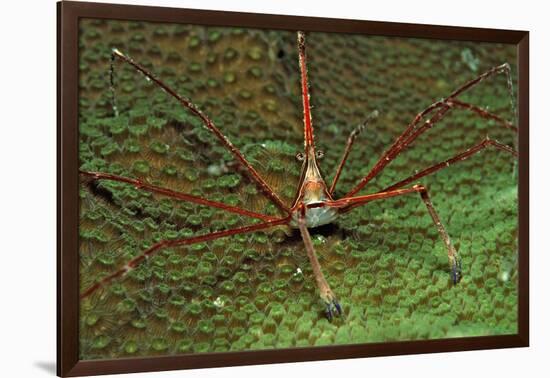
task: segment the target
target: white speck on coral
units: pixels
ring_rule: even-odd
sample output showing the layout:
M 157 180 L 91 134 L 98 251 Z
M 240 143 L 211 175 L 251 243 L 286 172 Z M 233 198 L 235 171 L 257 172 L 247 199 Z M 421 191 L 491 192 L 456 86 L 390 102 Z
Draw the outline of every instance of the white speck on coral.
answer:
M 317 235 L 317 237 L 316 237 L 319 242 L 323 243 L 323 244 L 327 242 L 327 239 L 321 235 Z
M 499 278 L 500 278 L 501 281 L 506 282 L 509 280 L 509 272 L 505 271 L 501 273 Z
M 215 307 L 222 308 L 224 306 L 225 302 L 219 297 L 217 297 L 213 303 Z

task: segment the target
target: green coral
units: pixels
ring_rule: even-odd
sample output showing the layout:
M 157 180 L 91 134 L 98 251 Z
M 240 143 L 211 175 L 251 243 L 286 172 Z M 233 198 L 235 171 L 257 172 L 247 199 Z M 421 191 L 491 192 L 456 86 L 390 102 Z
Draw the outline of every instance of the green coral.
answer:
M 450 283 L 445 249 L 422 202 L 414 195 L 374 202 L 346 214 L 332 225 L 311 231 L 323 270 L 347 314 L 330 324 L 323 316 L 323 309 L 299 233 L 282 228 L 161 250 L 122 277 L 81 302 L 80 351 L 81 359 L 101 359 L 128 356 L 158 355 L 506 334 L 517 333 L 517 182 L 515 160 L 499 151 L 487 150 L 468 160 L 422 179 L 463 260 L 463 281 L 455 287 Z M 278 211 L 236 166 L 230 155 L 196 117 L 126 64 L 115 64 L 115 89 L 118 118 L 112 108 L 108 80 L 109 46 L 115 46 L 151 70 L 204 111 L 288 204 L 293 200 L 301 166 L 293 157 L 303 147 L 302 109 L 295 33 L 290 32 L 81 19 L 79 124 L 81 169 L 139 178 L 152 184 L 272 215 Z M 316 146 L 326 152 L 320 166 L 329 184 L 350 132 L 375 109 L 381 114 L 357 139 L 334 194 L 339 198 L 354 186 L 420 110 L 487 68 L 507 62 L 514 68 L 516 50 L 507 45 L 316 33 L 307 34 L 312 109 Z M 160 240 L 175 240 L 254 223 L 245 217 L 149 193 L 127 184 L 104 181 L 94 184 L 82 179 L 80 195 L 80 290 L 111 274 Z M 364 189 L 364 193 L 377 191 L 481 141 L 486 135 L 513 146 L 514 134 L 490 122 L 456 109 L 403 153 Z M 512 119 L 504 75 L 489 79 L 460 98 Z

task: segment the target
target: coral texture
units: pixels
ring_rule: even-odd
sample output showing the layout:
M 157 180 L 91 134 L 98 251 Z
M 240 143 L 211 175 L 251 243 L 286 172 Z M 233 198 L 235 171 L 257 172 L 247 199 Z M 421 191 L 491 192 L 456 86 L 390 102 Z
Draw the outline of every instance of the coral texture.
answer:
M 327 322 L 299 232 L 284 227 L 177 248 L 163 249 L 121 279 L 115 281 L 81 301 L 80 357 L 89 359 L 257 349 L 506 334 L 517 333 L 517 179 L 515 158 L 491 148 L 420 181 L 430 190 L 431 198 L 463 259 L 463 281 L 454 287 L 450 282 L 446 251 L 418 195 L 373 202 L 346 214 L 332 224 L 311 231 L 323 270 L 343 307 L 346 316 Z M 115 94 L 118 116 L 113 111 L 109 81 L 110 50 L 116 46 L 203 109 L 289 205 L 295 193 L 300 167 L 294 155 L 303 148 L 303 126 L 295 32 L 112 21 L 82 20 L 80 39 L 80 169 L 140 178 L 153 184 L 269 214 L 278 212 L 243 174 L 228 153 L 196 117 L 126 64 L 115 62 Z M 337 187 L 337 198 L 353 187 L 419 111 L 490 67 L 509 62 L 515 77 L 515 47 L 508 45 L 318 33 L 307 33 L 308 64 L 316 145 L 326 152 L 320 166 L 329 184 L 350 132 L 376 108 L 381 116 L 359 136 Z M 126 183 L 80 180 L 80 291 L 121 266 L 159 240 L 180 238 L 255 223 L 250 219 L 148 193 Z M 417 141 L 360 193 L 371 193 L 480 142 L 486 135 L 513 146 L 516 138 L 511 131 L 461 110 L 456 110 Z M 504 75 L 489 79 L 460 98 L 513 120 Z

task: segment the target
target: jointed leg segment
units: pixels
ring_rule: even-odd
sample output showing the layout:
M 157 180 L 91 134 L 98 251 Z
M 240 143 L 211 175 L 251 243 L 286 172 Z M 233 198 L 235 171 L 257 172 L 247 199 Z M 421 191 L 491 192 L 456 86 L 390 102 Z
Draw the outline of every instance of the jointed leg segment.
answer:
M 325 313 L 330 322 L 335 314 L 341 315 L 342 313 L 341 307 L 325 278 L 321 270 L 321 267 L 314 249 L 310 234 L 306 225 L 305 214 L 305 207 L 303 204 L 300 209 L 298 224 L 299 228 L 314 275 L 321 298 L 325 304 L 326 308 Z
M 462 152 L 451 158 L 422 170 L 413 175 L 402 180 L 382 190 L 380 193 L 394 190 L 402 187 L 421 178 L 434 173 L 453 164 L 463 161 L 486 148 L 491 147 L 497 148 L 499 150 L 509 153 L 515 157 L 518 156 L 517 152 L 510 147 L 492 139 L 486 138 L 481 142 L 474 146 Z
M 485 110 L 470 104 L 457 100 L 456 97 L 475 86 L 488 77 L 501 73 L 505 73 L 507 77 L 507 82 L 513 113 L 517 119 L 510 72 L 510 68 L 508 64 L 504 64 L 499 66 L 494 67 L 475 78 L 462 85 L 443 100 L 436 102 L 425 109 L 416 116 L 406 129 L 380 158 L 368 174 L 351 190 L 344 197 L 352 197 L 376 176 L 408 146 L 422 134 L 431 128 L 444 117 L 453 108 L 462 108 L 473 112 L 484 118 L 492 119 L 509 128 L 516 128 L 501 118 Z M 433 116 L 419 126 L 420 122 L 426 117 L 435 112 Z
M 375 110 L 369 115 L 365 121 L 354 129 L 350 134 L 347 140 L 343 155 L 337 169 L 331 185 L 329 191 L 331 195 L 334 193 L 335 188 L 348 157 L 352 147 L 357 137 L 367 126 L 370 122 L 378 116 L 378 111 Z
M 79 171 L 81 175 L 89 177 L 94 180 L 105 180 L 121 182 L 133 185 L 134 187 L 154 193 L 156 193 L 181 200 L 224 210 L 230 212 L 249 217 L 268 221 L 277 219 L 277 218 L 254 212 L 238 207 L 229 205 L 219 202 L 208 200 L 203 198 L 153 185 L 147 183 L 141 180 L 100 172 Z
M 195 244 L 233 235 L 248 233 L 270 228 L 280 225 L 286 224 L 290 221 L 290 217 L 286 217 L 252 225 L 221 231 L 214 232 L 206 234 L 183 239 L 171 240 L 165 240 L 155 244 L 136 257 L 131 260 L 123 267 L 99 281 L 85 290 L 79 297 L 82 299 L 90 295 L 98 289 L 104 286 L 117 278 L 125 275 L 154 254 L 164 248 Z
M 279 209 L 288 214 L 290 213 L 290 209 L 286 206 L 275 192 L 271 188 L 252 166 L 244 156 L 215 125 L 211 119 L 205 114 L 193 103 L 188 99 L 180 95 L 161 80 L 155 76 L 145 68 L 129 57 L 125 55 L 117 49 L 113 49 L 112 54 L 112 60 L 118 58 L 127 63 L 177 100 L 180 104 L 188 109 L 194 114 L 200 118 L 203 123 L 220 141 L 229 151 L 247 172 L 249 177 L 255 182 L 262 191 Z M 111 68 L 111 80 L 113 80 L 113 68 Z M 115 109 L 115 113 L 117 113 L 116 106 L 114 103 Z
M 437 229 L 446 247 L 448 255 L 451 276 L 451 280 L 455 284 L 459 282 L 461 277 L 461 263 L 459 255 L 452 244 L 450 238 L 437 213 L 432 203 L 427 190 L 423 185 L 415 185 L 410 188 L 391 190 L 368 195 L 348 198 L 332 201 L 326 201 L 326 205 L 338 208 L 345 212 L 374 200 L 383 199 L 399 196 L 412 193 L 419 193 L 421 198 L 425 205 L 433 222 Z
M 156 193 L 181 200 L 211 207 L 252 218 L 260 219 L 266 221 L 274 220 L 278 218 L 258 213 L 235 206 L 227 205 L 225 203 L 208 200 L 204 198 L 185 193 L 178 192 L 158 186 L 149 184 L 141 180 L 115 175 L 109 173 L 95 172 L 80 171 L 81 175 L 89 177 L 95 180 L 105 180 L 121 182 L 133 185 L 136 188 L 145 190 L 149 192 Z

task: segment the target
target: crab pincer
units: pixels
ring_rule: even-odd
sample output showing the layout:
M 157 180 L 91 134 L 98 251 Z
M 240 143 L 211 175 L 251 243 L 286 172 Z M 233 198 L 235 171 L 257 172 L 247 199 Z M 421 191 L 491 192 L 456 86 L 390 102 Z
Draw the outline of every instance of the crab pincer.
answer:
M 455 256 L 452 260 L 450 265 L 451 265 L 450 273 L 451 275 L 451 280 L 454 285 L 458 284 L 460 281 L 462 277 L 462 268 L 461 259 L 459 256 Z
M 335 314 L 336 315 L 341 316 L 342 314 L 342 310 L 341 306 L 337 300 L 335 299 L 330 300 L 332 301 L 326 302 L 326 307 L 325 314 L 328 320 L 331 322 Z

